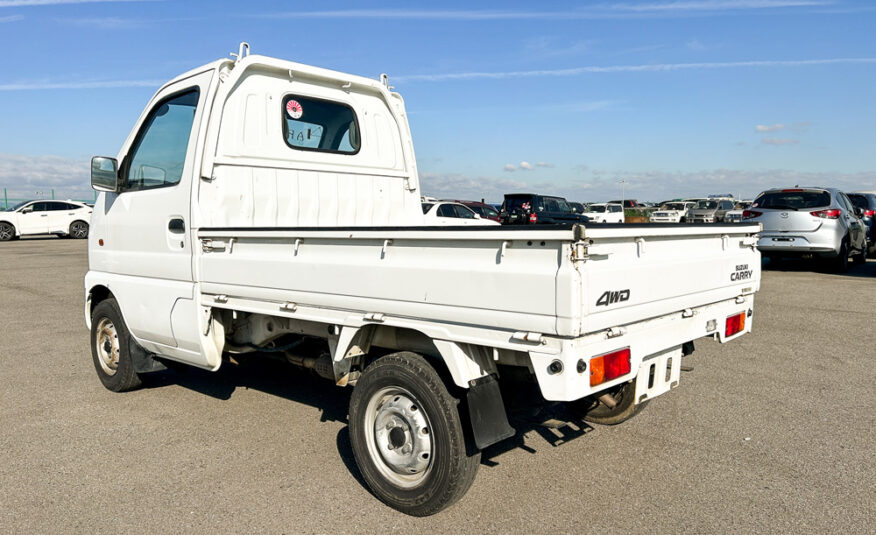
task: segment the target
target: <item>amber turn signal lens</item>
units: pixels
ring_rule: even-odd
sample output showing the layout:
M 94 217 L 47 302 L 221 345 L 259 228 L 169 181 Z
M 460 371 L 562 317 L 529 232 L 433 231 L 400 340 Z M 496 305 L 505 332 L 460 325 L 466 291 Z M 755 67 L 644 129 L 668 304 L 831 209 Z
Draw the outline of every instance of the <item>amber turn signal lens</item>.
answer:
M 590 385 L 595 386 L 604 382 L 609 381 L 626 374 L 630 372 L 631 368 L 631 353 L 630 348 L 623 348 L 623 349 L 592 358 L 590 361 L 591 374 L 590 379 Z

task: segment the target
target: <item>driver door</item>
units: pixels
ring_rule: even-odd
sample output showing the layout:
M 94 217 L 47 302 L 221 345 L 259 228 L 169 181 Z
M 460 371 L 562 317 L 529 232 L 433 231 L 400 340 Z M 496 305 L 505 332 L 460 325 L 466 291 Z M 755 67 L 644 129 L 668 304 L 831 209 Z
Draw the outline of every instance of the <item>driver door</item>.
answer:
M 18 224 L 21 235 L 39 234 L 48 232 L 48 227 L 49 215 L 47 202 L 39 201 L 22 208 L 19 213 Z
M 101 244 L 97 249 L 112 259 L 113 271 L 119 279 L 113 291 L 127 293 L 119 302 L 128 328 L 147 350 L 202 367 L 212 367 L 201 352 L 192 268 L 191 199 L 192 183 L 196 172 L 195 155 L 205 103 L 213 71 L 207 71 L 177 82 L 165 88 L 155 96 L 138 124 L 135 135 L 127 141 L 120 156 L 119 174 L 121 186 L 119 193 L 107 193 L 103 212 L 106 222 L 99 226 L 101 232 L 109 235 L 93 237 Z

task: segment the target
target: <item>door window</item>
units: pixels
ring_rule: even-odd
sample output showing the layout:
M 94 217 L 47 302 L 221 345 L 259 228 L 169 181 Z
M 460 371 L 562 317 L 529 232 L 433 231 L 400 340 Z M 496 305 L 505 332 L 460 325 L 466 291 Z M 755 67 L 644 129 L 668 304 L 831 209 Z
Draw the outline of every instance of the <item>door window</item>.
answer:
M 199 96 L 199 89 L 194 89 L 170 97 L 161 102 L 151 111 L 134 144 L 125 167 L 126 184 L 124 189 L 135 190 L 177 185 L 181 179 Z
M 455 210 L 453 205 L 447 204 L 442 204 L 438 209 L 437 216 L 442 217 L 452 217 L 454 218 L 458 217 Z
M 475 219 L 475 213 L 470 209 L 464 206 L 460 205 L 452 205 L 456 213 L 456 217 L 466 219 Z

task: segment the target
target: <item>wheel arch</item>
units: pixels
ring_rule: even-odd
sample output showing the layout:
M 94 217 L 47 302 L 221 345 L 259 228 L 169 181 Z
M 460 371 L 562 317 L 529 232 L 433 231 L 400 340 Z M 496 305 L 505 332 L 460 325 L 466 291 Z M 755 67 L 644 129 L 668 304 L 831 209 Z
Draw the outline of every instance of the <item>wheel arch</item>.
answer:
M 85 307 L 85 314 L 86 324 L 89 329 L 91 328 L 91 320 L 94 309 L 99 303 L 109 298 L 113 298 L 115 297 L 111 291 L 106 285 L 98 284 L 91 287 L 86 294 Z

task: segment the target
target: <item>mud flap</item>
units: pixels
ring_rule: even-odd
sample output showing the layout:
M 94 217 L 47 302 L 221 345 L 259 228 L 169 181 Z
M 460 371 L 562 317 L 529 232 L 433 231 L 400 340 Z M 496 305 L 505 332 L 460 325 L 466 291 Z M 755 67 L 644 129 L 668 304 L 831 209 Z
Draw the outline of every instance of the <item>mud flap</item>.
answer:
M 476 447 L 480 450 L 515 435 L 516 431 L 510 426 L 502 399 L 497 379 L 492 374 L 475 380 L 475 384 L 468 389 L 467 402 L 472 431 Z
M 135 373 L 146 373 L 160 371 L 167 369 L 165 365 L 144 349 L 131 337 L 129 337 L 128 351 L 132 361 Z

